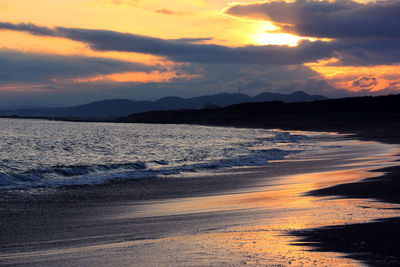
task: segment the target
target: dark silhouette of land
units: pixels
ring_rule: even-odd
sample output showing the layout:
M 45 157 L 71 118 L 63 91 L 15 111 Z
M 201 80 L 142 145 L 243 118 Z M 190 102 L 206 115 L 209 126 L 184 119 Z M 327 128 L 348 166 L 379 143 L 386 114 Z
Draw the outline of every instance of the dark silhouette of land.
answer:
M 48 108 L 44 107 L 38 108 L 28 108 L 0 109 L 0 116 L 36 117 L 51 118 L 67 118 L 99 120 L 111 119 L 135 113 L 157 110 L 192 109 L 200 109 L 206 106 L 215 107 L 224 107 L 229 105 L 247 102 L 259 102 L 272 101 L 295 102 L 320 100 L 328 98 L 320 95 L 310 95 L 299 91 L 290 94 L 268 93 L 262 93 L 253 97 L 244 94 L 234 93 L 230 94 L 226 93 L 189 98 L 186 99 L 178 97 L 165 97 L 155 101 L 135 101 L 124 99 L 112 99 L 93 102 L 86 104 L 68 107 L 58 108 Z
M 351 133 L 362 133 L 363 138 L 384 139 L 388 142 L 399 137 L 400 105 L 400 95 L 389 95 L 391 96 L 368 97 L 359 97 L 325 100 L 310 102 L 286 103 L 277 101 L 256 103 L 247 103 L 232 105 L 222 108 L 204 109 L 198 110 L 188 109 L 184 110 L 156 111 L 134 114 L 118 119 L 117 122 L 196 124 L 227 126 L 272 128 L 327 131 L 335 131 Z

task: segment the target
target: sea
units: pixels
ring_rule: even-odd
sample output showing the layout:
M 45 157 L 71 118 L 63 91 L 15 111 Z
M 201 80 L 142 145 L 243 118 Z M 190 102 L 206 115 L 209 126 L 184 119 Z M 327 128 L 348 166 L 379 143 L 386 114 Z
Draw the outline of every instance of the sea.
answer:
M 311 140 L 307 135 L 289 131 L 258 129 L 246 129 L 226 127 L 214 127 L 191 125 L 124 124 L 109 123 L 68 122 L 32 119 L 0 119 L 0 190 L 27 189 L 41 187 L 55 187 L 69 185 L 86 185 L 106 183 L 116 179 L 138 179 L 156 177 L 187 176 L 193 174 L 233 168 L 265 166 L 271 160 L 283 160 L 290 154 L 307 151 L 331 149 Z

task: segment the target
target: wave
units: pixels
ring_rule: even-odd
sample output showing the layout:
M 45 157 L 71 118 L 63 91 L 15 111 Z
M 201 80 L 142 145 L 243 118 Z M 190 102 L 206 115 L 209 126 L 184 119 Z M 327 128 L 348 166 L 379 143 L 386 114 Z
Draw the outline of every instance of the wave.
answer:
M 212 170 L 235 167 L 252 166 L 264 166 L 268 161 L 282 159 L 289 154 L 299 152 L 277 149 L 254 150 L 250 155 L 239 156 L 235 158 L 226 158 L 218 160 L 212 160 L 200 162 L 185 162 L 178 164 L 170 163 L 164 160 L 155 160 L 147 162 L 140 162 L 115 163 L 96 165 L 73 165 L 69 166 L 61 165 L 45 168 L 41 168 L 33 169 L 19 173 L 17 172 L 0 172 L 0 189 L 23 189 L 39 187 L 52 187 L 69 185 L 100 184 L 108 182 L 114 179 L 134 179 L 183 174 L 187 172 L 194 172 Z
M 308 139 L 308 137 L 304 135 L 294 134 L 293 134 L 289 132 L 279 132 L 274 136 L 268 139 L 271 141 L 275 143 L 296 143 L 303 140 Z

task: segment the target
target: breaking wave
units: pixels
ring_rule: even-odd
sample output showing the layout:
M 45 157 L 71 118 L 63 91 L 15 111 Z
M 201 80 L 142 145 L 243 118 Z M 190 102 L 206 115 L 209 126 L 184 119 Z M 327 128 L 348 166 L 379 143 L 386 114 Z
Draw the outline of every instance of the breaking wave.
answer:
M 39 187 L 49 187 L 69 185 L 100 184 L 115 179 L 136 179 L 175 175 L 184 175 L 188 173 L 219 170 L 227 168 L 247 166 L 262 166 L 273 160 L 281 160 L 291 153 L 315 149 L 315 144 L 307 142 L 308 136 L 287 132 L 258 129 L 239 129 L 223 127 L 215 127 L 175 125 L 123 124 L 57 122 L 34 120 L 22 120 L 0 119 L 0 125 L 3 131 L 0 132 L 0 189 L 21 189 Z
M 63 166 L 57 166 L 41 169 L 33 169 L 22 173 L 10 172 L 4 172 L 0 173 L 0 188 L 5 189 L 18 189 L 49 186 L 78 185 L 89 184 L 100 184 L 115 179 L 132 179 L 181 174 L 187 172 L 194 172 L 212 170 L 224 168 L 247 166 L 264 166 L 268 161 L 282 159 L 287 155 L 296 151 L 286 151 L 278 149 L 272 149 L 258 151 L 249 156 L 229 159 L 224 159 L 217 161 L 208 161 L 200 163 L 189 163 L 178 166 L 170 166 L 165 160 L 145 162 L 119 163 L 114 163 L 107 165 L 85 165 Z

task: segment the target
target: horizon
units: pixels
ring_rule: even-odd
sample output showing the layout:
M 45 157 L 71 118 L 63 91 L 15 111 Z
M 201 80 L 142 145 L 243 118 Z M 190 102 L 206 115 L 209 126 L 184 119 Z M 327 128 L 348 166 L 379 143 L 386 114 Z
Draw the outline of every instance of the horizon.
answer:
M 0 52 L 0 93 L 1 103 L 12 102 L 16 104 L 39 103 L 46 106 L 71 106 L 106 99 L 154 100 L 169 96 L 186 98 L 223 93 L 236 93 L 240 87 L 241 93 L 252 96 L 265 92 L 289 94 L 298 90 L 331 98 L 358 96 L 395 94 L 400 92 L 400 48 L 398 41 L 400 1 L 300 1 L 257 1 L 245 0 L 240 3 L 224 0 L 213 1 L 201 0 L 163 2 L 155 0 L 79 0 L 50 2 L 42 0 L 3 0 L 0 6 L 0 34 L 3 40 Z
M 13 101 L 13 100 L 2 102 L 0 100 L 0 109 L 6 109 L 10 108 L 12 109 L 35 108 L 54 108 L 71 107 L 90 104 L 93 103 L 114 100 L 125 100 L 135 102 L 156 102 L 168 98 L 177 98 L 187 100 L 194 98 L 210 97 L 222 95 L 239 95 L 246 96 L 252 98 L 265 94 L 279 94 L 281 93 L 271 92 L 261 92 L 257 94 L 253 95 L 249 95 L 241 92 L 218 92 L 214 94 L 201 95 L 189 97 L 171 96 L 164 96 L 159 98 L 151 99 L 141 99 L 119 98 L 109 98 L 93 100 L 92 101 L 73 104 L 58 105 L 53 103 L 45 103 L 28 101 L 26 102 Z M 288 96 L 293 95 L 297 93 L 304 93 L 309 96 L 317 96 L 324 97 L 326 96 L 314 94 L 308 94 L 303 91 L 293 91 L 295 92 L 285 93 L 281 94 L 283 96 Z M 327 97 L 325 99 L 332 99 Z

